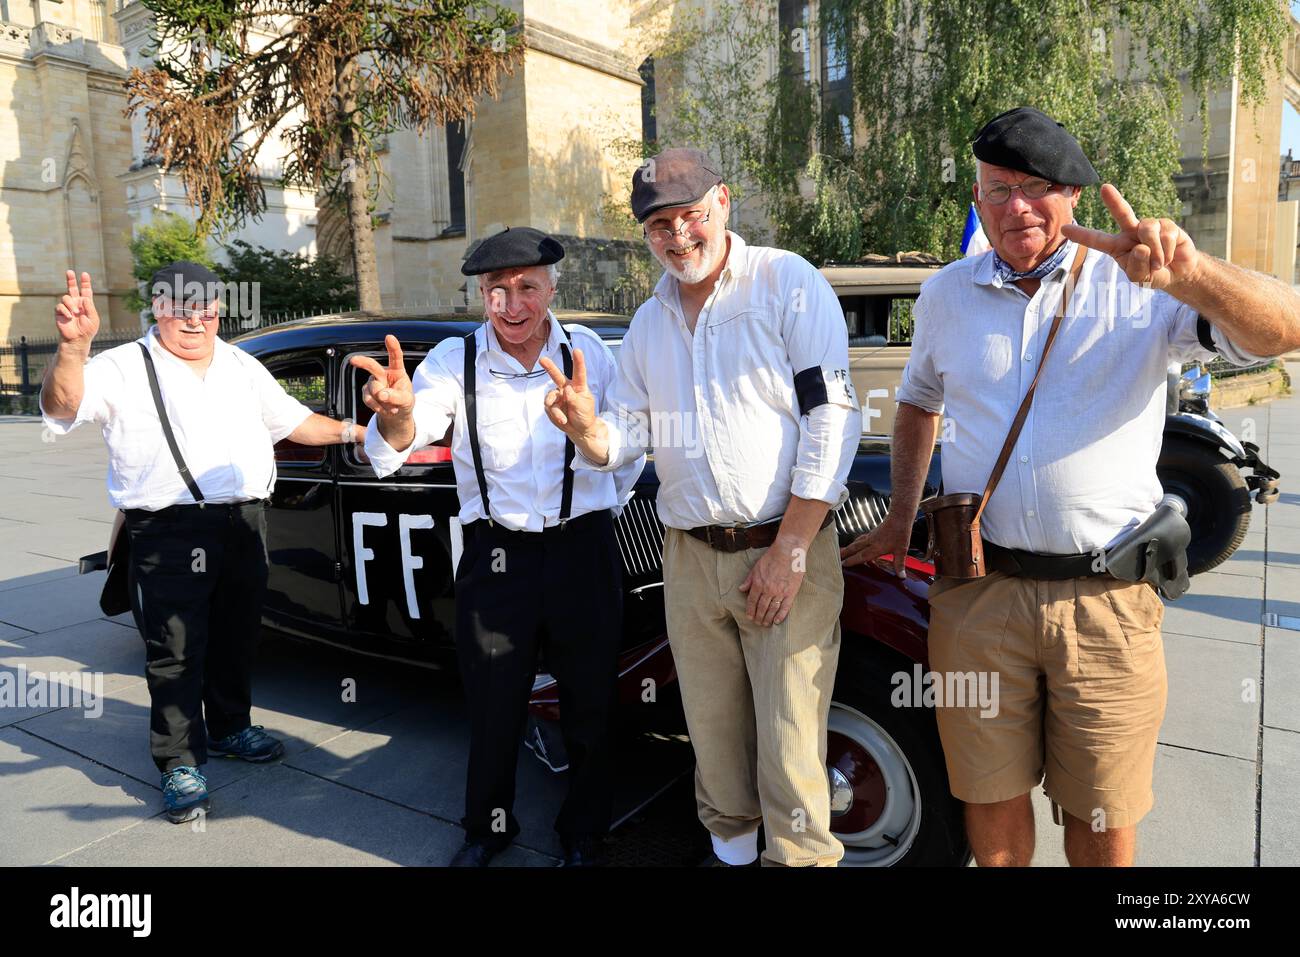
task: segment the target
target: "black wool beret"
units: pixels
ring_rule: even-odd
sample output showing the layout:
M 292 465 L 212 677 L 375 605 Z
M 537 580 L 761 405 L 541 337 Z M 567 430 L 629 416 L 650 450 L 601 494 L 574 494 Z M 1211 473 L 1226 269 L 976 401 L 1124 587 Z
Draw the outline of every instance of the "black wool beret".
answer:
M 163 296 L 175 304 L 199 305 L 221 298 L 222 282 L 219 276 L 206 266 L 195 262 L 182 260 L 173 262 L 156 270 L 151 277 L 149 284 L 149 295 L 151 299 Z
M 1099 184 L 1100 178 L 1075 138 L 1059 123 L 1040 111 L 1030 107 L 1019 107 L 1003 113 L 989 121 L 977 134 L 973 142 L 973 151 L 976 158 L 987 163 L 1041 177 L 1056 183 L 1083 186 Z
M 664 151 L 642 164 L 633 175 L 630 203 L 637 222 L 642 223 L 658 209 L 694 204 L 723 179 L 717 168 L 700 149 L 674 148 Z
M 508 227 L 502 231 L 479 241 L 462 264 L 461 273 L 467 276 L 477 275 L 504 269 L 554 264 L 565 257 L 564 247 L 555 239 L 541 231 L 530 227 Z

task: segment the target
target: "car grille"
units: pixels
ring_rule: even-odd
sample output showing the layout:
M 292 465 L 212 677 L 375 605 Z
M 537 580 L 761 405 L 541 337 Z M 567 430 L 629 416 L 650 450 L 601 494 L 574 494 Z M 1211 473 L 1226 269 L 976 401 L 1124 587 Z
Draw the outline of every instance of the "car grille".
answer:
M 624 508 L 621 515 L 615 522 L 615 530 L 626 573 L 632 577 L 657 572 L 662 567 L 663 527 L 657 517 L 653 500 L 635 496 Z M 888 510 L 888 498 L 873 492 L 852 497 L 834 511 L 834 515 L 837 531 L 841 537 L 855 537 L 873 528 L 883 520 Z

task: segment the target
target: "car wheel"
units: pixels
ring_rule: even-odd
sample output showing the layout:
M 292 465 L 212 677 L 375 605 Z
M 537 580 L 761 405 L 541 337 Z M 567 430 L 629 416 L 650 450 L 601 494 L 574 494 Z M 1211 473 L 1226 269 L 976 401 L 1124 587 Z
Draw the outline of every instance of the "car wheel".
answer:
M 1185 501 L 1192 538 L 1188 547 L 1188 575 L 1196 575 L 1209 570 L 1226 561 L 1237 549 L 1247 534 L 1251 516 L 1250 491 L 1238 467 L 1222 455 L 1218 450 L 1202 444 L 1170 436 L 1163 443 L 1156 470 L 1165 493 L 1174 495 Z
M 840 866 L 962 865 L 969 859 L 961 803 L 951 796 L 934 715 L 930 709 L 894 707 L 890 700 L 893 690 L 892 675 L 911 664 L 892 664 L 873 652 L 843 648 L 828 722 L 827 761 L 832 810 L 831 830 L 846 848 Z M 845 642 L 870 642 L 867 638 L 845 636 Z

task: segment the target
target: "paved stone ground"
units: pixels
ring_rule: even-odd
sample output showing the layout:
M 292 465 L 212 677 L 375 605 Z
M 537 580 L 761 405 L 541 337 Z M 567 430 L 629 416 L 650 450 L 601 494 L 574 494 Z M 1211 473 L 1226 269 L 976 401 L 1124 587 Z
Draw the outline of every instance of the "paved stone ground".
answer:
M 96 607 L 103 574 L 76 575 L 78 557 L 105 548 L 112 518 L 104 490 L 105 450 L 97 432 L 88 428 L 46 444 L 38 419 L 0 416 L 0 670 L 102 672 L 105 708 L 95 720 L 70 707 L 0 708 L 0 864 L 441 864 L 457 847 L 465 758 L 463 701 L 455 679 L 278 638 L 267 639 L 259 662 L 254 720 L 287 741 L 288 757 L 267 768 L 231 762 L 209 764 L 215 811 L 200 834 L 161 818 L 158 777 L 147 752 L 147 694 L 141 672 L 144 651 L 127 615 L 106 620 Z M 1225 414 L 1232 429 L 1253 428 L 1266 460 L 1284 473 L 1281 502 L 1255 511 L 1250 534 L 1232 561 L 1193 582 L 1192 592 L 1167 610 L 1165 638 L 1171 692 L 1156 765 L 1157 806 L 1140 827 L 1139 864 L 1272 865 L 1300 862 L 1300 632 L 1264 624 L 1269 614 L 1300 619 L 1300 398 L 1291 398 Z M 621 863 L 691 863 L 703 850 L 689 790 L 680 783 L 617 831 L 614 854 Z M 563 783 L 523 752 L 517 805 L 525 831 L 501 863 L 539 867 L 553 863 L 557 849 L 551 827 Z M 626 756 L 619 807 L 631 808 L 690 764 L 682 742 L 643 736 Z M 1064 864 L 1059 828 L 1053 826 L 1040 790 L 1034 793 L 1040 827 L 1036 865 Z M 357 681 L 357 702 L 340 701 L 342 677 Z

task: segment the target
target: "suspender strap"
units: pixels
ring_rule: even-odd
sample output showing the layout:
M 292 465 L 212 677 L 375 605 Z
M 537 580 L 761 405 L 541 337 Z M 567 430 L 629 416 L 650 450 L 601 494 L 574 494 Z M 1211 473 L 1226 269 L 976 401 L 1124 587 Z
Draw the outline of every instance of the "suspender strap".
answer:
M 562 488 L 561 509 L 559 519 L 562 528 L 569 519 L 572 502 L 574 479 L 574 472 L 571 466 L 575 453 L 575 447 L 571 439 L 566 436 L 564 455 L 564 468 L 562 480 Z M 571 378 L 573 373 L 573 362 L 572 353 L 568 342 L 562 341 L 560 346 L 562 354 L 563 371 L 566 379 Z
M 1003 473 L 1026 420 L 1038 382 L 1041 376 L 1049 354 L 1067 310 L 1068 304 L 1077 283 L 1088 248 L 1079 244 L 1071 268 L 1063 286 L 1061 299 L 1042 352 L 1036 372 L 1020 405 L 987 484 L 972 524 L 977 527 L 983 511 Z
M 196 502 L 204 502 L 204 497 L 183 458 L 177 443 L 165 409 L 153 360 L 146 343 L 137 343 L 141 349 L 153 399 L 164 435 L 179 472 L 188 489 Z
M 480 492 L 483 511 L 490 525 L 494 524 L 491 515 L 487 483 L 482 463 L 482 453 L 477 429 L 476 406 L 476 333 L 472 332 L 464 337 L 466 344 L 464 354 L 464 376 L 466 423 L 470 442 L 473 463 Z

